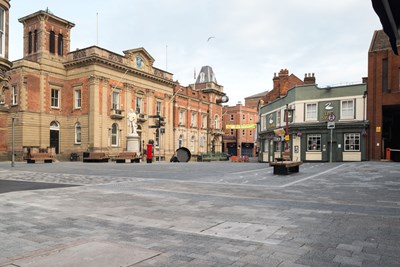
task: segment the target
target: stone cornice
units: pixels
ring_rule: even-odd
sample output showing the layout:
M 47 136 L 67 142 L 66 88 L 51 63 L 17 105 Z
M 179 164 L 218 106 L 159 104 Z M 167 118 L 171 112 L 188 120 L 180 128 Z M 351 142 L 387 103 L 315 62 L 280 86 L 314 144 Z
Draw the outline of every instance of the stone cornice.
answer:
M 95 55 L 90 55 L 86 57 L 81 57 L 81 58 L 70 61 L 64 63 L 65 68 L 68 70 L 79 67 L 83 66 L 92 65 L 96 65 L 96 64 L 100 65 L 117 70 L 119 70 L 124 73 L 130 73 L 130 74 L 160 83 L 175 87 L 178 83 L 170 80 L 164 79 L 155 75 L 150 74 L 125 65 L 121 64 L 117 62 L 108 60 L 102 57 Z

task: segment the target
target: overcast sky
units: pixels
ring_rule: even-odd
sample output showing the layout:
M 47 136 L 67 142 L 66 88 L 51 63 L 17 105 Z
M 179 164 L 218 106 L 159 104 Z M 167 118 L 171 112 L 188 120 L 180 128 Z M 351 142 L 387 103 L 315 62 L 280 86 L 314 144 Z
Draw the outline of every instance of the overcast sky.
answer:
M 303 80 L 305 73 L 314 73 L 319 86 L 358 82 L 367 75 L 367 55 L 373 32 L 382 28 L 369 0 L 213 0 L 194 1 L 190 0 L 84 0 L 55 1 L 51 0 L 32 1 L 28 0 L 12 0 L 10 20 L 10 61 L 22 58 L 22 24 L 18 22 L 19 18 L 47 8 L 55 15 L 74 23 L 72 31 L 71 50 L 95 45 L 120 54 L 129 49 L 144 47 L 155 59 L 154 66 L 172 72 L 181 85 L 194 83 L 194 68 L 198 73 L 202 66 L 209 65 L 214 70 L 218 83 L 224 87 L 224 91 L 230 98 L 229 105 L 234 105 L 248 96 L 271 89 L 274 74 L 285 68 Z

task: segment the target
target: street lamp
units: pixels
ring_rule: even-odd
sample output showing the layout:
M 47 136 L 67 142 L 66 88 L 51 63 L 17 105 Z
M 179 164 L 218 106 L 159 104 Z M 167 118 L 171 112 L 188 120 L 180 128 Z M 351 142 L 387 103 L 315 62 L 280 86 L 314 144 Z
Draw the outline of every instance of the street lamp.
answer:
M 14 147 L 15 139 L 14 140 L 15 133 L 15 129 L 14 131 L 15 125 L 15 117 L 12 117 L 12 148 L 11 167 L 15 167 L 15 151 Z

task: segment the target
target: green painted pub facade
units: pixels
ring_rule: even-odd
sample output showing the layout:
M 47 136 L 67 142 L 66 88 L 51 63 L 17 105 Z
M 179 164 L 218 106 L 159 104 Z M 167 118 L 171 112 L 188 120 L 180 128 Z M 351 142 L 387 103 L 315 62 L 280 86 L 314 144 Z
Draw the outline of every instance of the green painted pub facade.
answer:
M 297 86 L 289 90 L 285 96 L 259 107 L 258 139 L 260 148 L 259 162 L 271 162 L 283 157 L 282 152 L 289 152 L 291 160 L 300 161 L 336 162 L 347 161 L 362 161 L 367 160 L 367 134 L 368 122 L 366 118 L 367 109 L 366 83 L 351 85 L 321 88 L 314 84 Z

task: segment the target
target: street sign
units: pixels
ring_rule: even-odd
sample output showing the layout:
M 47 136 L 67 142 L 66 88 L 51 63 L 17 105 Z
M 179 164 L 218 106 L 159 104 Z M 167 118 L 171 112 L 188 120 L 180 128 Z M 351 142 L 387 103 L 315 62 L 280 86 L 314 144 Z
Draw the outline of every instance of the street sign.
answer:
M 328 121 L 331 122 L 335 121 L 336 117 L 333 113 L 332 113 L 328 115 Z
M 251 129 L 256 128 L 256 124 L 228 124 L 227 126 L 226 124 L 226 129 Z
M 151 128 L 161 128 L 159 126 L 155 125 L 151 125 L 147 127 Z
M 327 125 L 327 129 L 335 129 L 335 122 L 328 122 Z

